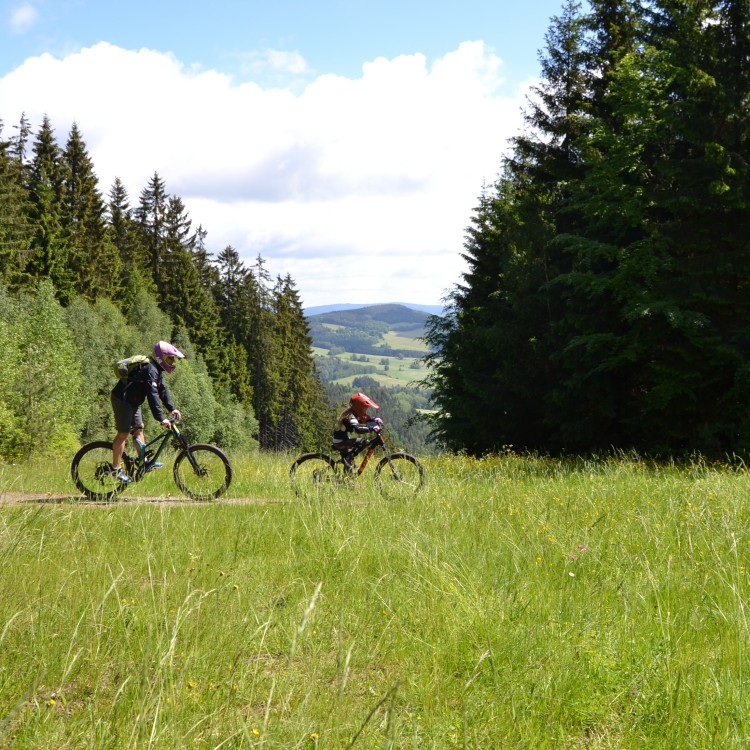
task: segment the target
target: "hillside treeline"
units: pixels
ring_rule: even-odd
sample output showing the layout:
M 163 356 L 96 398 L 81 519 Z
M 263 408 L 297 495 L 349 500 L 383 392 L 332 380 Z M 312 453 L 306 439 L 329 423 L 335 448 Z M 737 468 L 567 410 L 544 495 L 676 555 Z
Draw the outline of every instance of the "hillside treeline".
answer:
M 525 130 L 514 139 L 497 181 L 483 191 L 466 233 L 464 255 L 469 269 L 450 294 L 448 316 L 431 319 L 428 338 L 433 348 L 433 398 L 442 410 L 433 426 L 448 446 L 477 454 L 507 446 L 560 453 L 628 449 L 654 454 L 747 452 L 750 440 L 750 5 L 746 0 L 654 0 L 650 2 L 591 0 L 584 13 L 577 2 L 568 2 L 550 25 L 540 57 L 541 81 L 528 101 Z
M 307 324 L 292 277 L 270 277 L 261 256 L 248 268 L 231 245 L 213 256 L 206 247 L 207 230 L 194 228 L 181 198 L 168 194 L 165 183 L 156 172 L 133 204 L 121 181 L 116 178 L 106 198 L 100 192 L 93 164 L 79 128 L 74 124 L 64 145 L 59 145 L 47 116 L 35 134 L 24 116 L 8 136 L 0 123 L 0 439 L 0 455 L 23 455 L 114 433 L 109 404 L 113 361 L 134 353 L 150 353 L 154 340 L 172 340 L 190 356 L 172 377 L 177 402 L 201 440 L 213 439 L 229 448 L 247 446 L 255 439 L 262 448 L 281 449 L 316 445 L 329 430 L 330 413 L 322 383 L 315 367 Z

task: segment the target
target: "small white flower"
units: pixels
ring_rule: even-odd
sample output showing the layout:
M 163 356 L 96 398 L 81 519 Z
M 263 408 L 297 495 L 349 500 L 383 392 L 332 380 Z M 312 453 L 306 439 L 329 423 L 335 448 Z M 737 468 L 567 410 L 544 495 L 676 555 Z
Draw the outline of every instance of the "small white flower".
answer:
M 571 577 L 575 577 L 575 573 L 571 571 L 570 573 L 569 571 L 569 576 Z

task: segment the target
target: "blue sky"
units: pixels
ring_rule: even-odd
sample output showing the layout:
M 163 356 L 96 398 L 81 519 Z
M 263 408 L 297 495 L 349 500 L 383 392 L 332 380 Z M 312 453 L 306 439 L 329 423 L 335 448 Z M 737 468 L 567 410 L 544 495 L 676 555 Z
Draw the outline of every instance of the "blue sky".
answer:
M 231 243 L 249 262 L 262 253 L 272 273 L 292 273 L 306 305 L 403 301 L 434 305 L 460 278 L 463 235 L 483 182 L 493 181 L 508 138 L 518 130 L 526 88 L 538 73 L 538 56 L 551 17 L 560 11 L 561 2 L 538 0 L 528 2 L 416 0 L 358 2 L 282 0 L 210 2 L 160 0 L 113 3 L 102 0 L 0 0 L 0 114 L 7 134 L 24 111 L 35 126 L 46 112 L 62 145 L 74 120 L 81 129 L 105 195 L 116 175 L 126 183 L 133 204 L 155 170 L 185 202 L 194 223 L 208 230 L 207 244 L 214 253 Z

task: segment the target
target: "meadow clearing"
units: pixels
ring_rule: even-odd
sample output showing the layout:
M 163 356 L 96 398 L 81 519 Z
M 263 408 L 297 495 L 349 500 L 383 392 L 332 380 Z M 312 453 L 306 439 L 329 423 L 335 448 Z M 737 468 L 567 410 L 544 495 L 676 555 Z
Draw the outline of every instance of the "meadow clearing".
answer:
M 76 495 L 64 460 L 0 467 L 0 749 L 54 748 L 337 748 L 747 748 L 750 744 L 750 678 L 748 613 L 750 552 L 750 475 L 742 468 L 694 460 L 685 466 L 649 464 L 631 456 L 560 460 L 507 454 L 481 460 L 458 456 L 426 457 L 427 487 L 409 503 L 386 503 L 369 484 L 316 503 L 294 497 L 286 478 L 293 456 L 232 457 L 236 475 L 227 497 L 212 503 L 193 503 L 178 496 L 168 468 L 151 475 L 112 504 L 91 504 Z

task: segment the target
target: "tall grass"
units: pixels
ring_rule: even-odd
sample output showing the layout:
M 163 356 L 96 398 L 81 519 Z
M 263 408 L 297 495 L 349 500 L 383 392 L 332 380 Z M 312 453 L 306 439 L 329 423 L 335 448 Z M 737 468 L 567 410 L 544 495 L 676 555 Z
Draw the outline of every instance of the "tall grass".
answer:
M 410 503 L 387 504 L 368 483 L 327 501 L 312 503 L 293 497 L 286 480 L 292 456 L 235 459 L 236 478 L 227 497 L 216 503 L 179 502 L 168 469 L 149 477 L 114 504 L 96 505 L 77 499 L 63 465 L 0 466 L 0 488 L 35 493 L 31 500 L 0 506 L 0 748 L 746 748 L 750 737 L 748 585 L 750 479 L 744 471 L 697 461 L 686 467 L 648 465 L 631 456 L 561 461 L 508 454 L 479 461 L 456 456 L 425 459 L 428 487 Z M 159 499 L 137 503 L 139 493 Z

